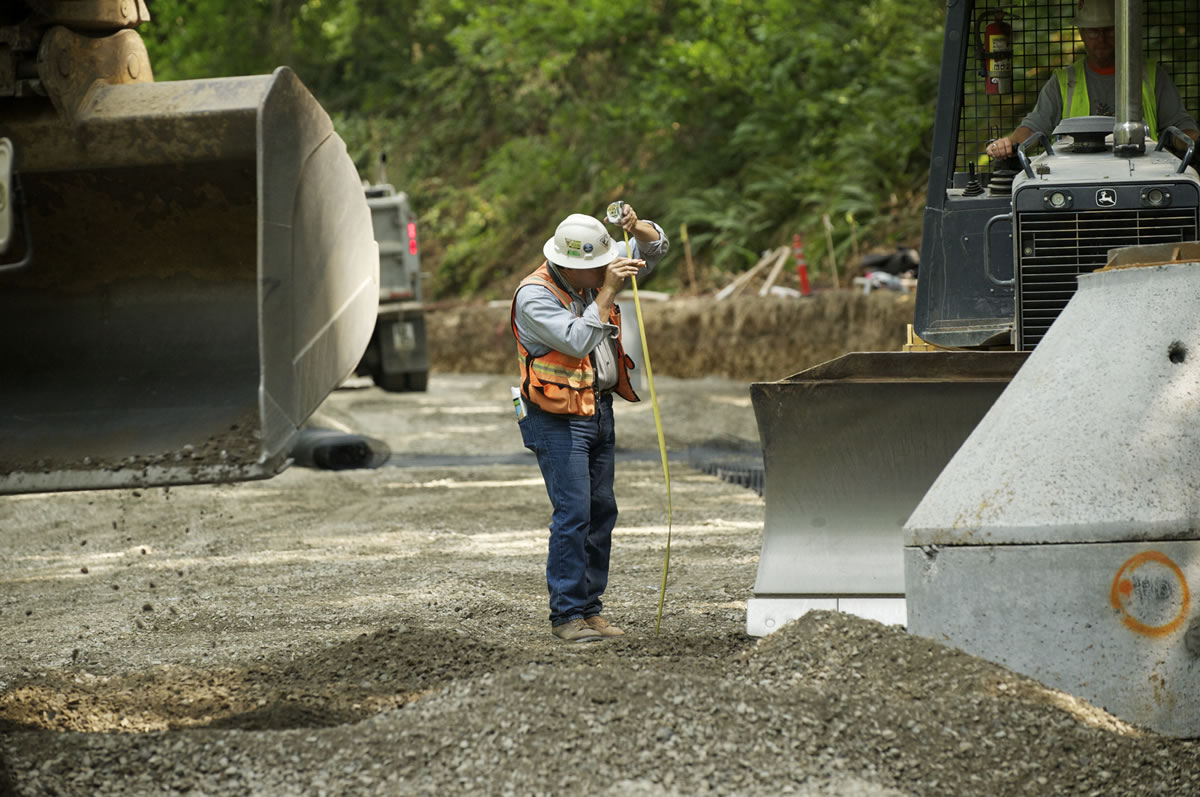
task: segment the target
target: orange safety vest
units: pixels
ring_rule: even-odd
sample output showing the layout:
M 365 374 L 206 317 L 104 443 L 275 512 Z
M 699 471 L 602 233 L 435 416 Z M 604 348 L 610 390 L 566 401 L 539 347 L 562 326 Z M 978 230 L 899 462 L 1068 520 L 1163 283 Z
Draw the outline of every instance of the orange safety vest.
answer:
M 512 331 L 516 339 L 520 369 L 522 396 L 547 412 L 591 416 L 595 413 L 595 373 L 589 356 L 579 358 L 554 350 L 538 357 L 532 356 L 521 342 L 516 323 L 516 293 L 528 285 L 541 285 L 549 289 L 568 310 L 571 305 L 570 295 L 556 283 L 546 262 L 541 266 L 521 282 L 514 294 L 511 312 Z M 632 403 L 641 400 L 634 392 L 627 372 L 634 367 L 634 361 L 624 352 L 619 333 L 616 342 L 618 377 L 615 392 Z M 620 310 L 614 302 L 608 320 L 620 330 Z

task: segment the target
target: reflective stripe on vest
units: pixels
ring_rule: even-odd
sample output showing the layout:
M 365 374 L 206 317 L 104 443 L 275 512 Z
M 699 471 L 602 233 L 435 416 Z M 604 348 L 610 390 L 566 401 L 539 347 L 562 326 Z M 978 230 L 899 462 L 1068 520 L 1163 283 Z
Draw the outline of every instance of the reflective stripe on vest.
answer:
M 548 362 L 546 356 L 532 359 L 530 366 L 538 375 L 542 382 L 561 382 L 570 386 L 575 389 L 585 389 L 592 385 L 594 378 L 590 368 L 575 367 Z
M 1067 118 L 1091 115 L 1090 101 L 1088 96 L 1085 72 L 1085 61 L 1081 59 L 1068 68 L 1055 70 L 1055 74 L 1059 82 L 1063 103 L 1063 119 Z M 1142 85 L 1142 107 L 1144 120 L 1156 140 L 1158 135 L 1155 90 L 1157 63 L 1156 59 L 1147 59 Z
M 511 327 L 517 343 L 522 395 L 540 408 L 552 413 L 590 416 L 595 414 L 595 374 L 589 357 L 577 358 L 555 350 L 536 357 L 532 356 L 521 341 L 516 322 L 516 293 L 514 293 L 511 312 Z M 571 296 L 555 282 L 546 263 L 521 281 L 516 292 L 529 285 L 540 285 L 549 289 L 564 307 L 571 308 Z M 632 389 L 627 370 L 633 367 L 633 361 L 624 353 L 619 331 L 616 344 L 618 379 L 615 392 L 632 403 L 641 400 Z M 620 329 L 620 311 L 614 302 L 608 321 Z

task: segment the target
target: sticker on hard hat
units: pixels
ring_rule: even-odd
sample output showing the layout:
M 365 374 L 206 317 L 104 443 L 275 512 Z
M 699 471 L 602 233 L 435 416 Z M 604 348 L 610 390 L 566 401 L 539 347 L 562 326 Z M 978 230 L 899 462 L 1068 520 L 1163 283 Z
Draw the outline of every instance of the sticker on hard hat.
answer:
M 602 235 L 599 241 L 600 246 L 605 247 L 609 246 L 609 238 L 607 234 Z
M 581 251 L 574 249 L 568 249 L 566 254 L 570 257 L 582 257 Z
M 585 243 L 583 246 L 583 252 L 588 254 L 592 253 L 594 248 L 593 244 L 589 243 Z
M 565 246 L 569 249 L 581 249 L 581 241 L 577 240 L 567 239 L 565 241 Z

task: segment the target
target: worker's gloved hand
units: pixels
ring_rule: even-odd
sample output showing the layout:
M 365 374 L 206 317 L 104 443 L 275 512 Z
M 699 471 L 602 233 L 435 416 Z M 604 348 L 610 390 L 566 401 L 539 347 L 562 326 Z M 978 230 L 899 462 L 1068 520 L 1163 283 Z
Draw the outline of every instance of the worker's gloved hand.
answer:
M 1001 159 L 1010 157 L 1015 153 L 1015 148 L 1012 140 L 1006 136 L 996 139 L 987 145 L 986 152 L 992 159 Z

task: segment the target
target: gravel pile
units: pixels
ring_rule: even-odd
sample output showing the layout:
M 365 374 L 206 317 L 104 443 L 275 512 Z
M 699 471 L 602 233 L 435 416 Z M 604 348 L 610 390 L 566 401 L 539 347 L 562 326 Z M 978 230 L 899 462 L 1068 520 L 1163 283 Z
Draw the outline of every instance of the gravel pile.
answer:
M 853 616 L 814 612 L 756 644 L 728 628 L 720 633 L 641 637 L 521 654 L 507 644 L 481 641 L 462 628 L 450 637 L 413 628 L 392 628 L 361 640 L 338 685 L 352 692 L 370 677 L 392 683 L 397 704 L 358 721 L 330 725 L 336 714 L 284 710 L 284 691 L 304 690 L 295 681 L 279 688 L 273 708 L 237 718 L 234 731 L 217 728 L 147 733 L 15 733 L 3 744 L 21 794 L 450 794 L 764 794 L 1195 794 L 1200 788 L 1200 745 L 1138 733 L 1105 714 L 987 662 Z M 326 674 L 336 660 L 321 653 L 292 668 Z M 322 679 L 312 679 L 306 688 L 319 691 Z
M 622 507 L 606 613 L 630 632 L 626 638 L 581 645 L 562 644 L 548 634 L 542 572 L 549 505 L 534 463 L 384 468 L 334 473 L 293 469 L 270 481 L 252 484 L 9 497 L 0 506 L 0 795 L 345 795 L 378 794 L 825 795 L 1200 795 L 1200 743 L 1160 738 L 988 662 L 861 618 L 815 611 L 761 641 L 744 636 L 745 609 L 761 541 L 763 502 L 757 494 L 680 464 L 672 470 L 674 505 L 671 579 L 660 635 L 654 633 L 666 527 L 660 465 L 634 458 L 619 465 L 617 491 Z M 469 456 L 518 450 L 503 379 L 436 379 L 428 395 L 387 396 L 374 389 L 336 396 L 334 411 L 369 428 L 395 451 L 457 451 Z M 745 385 L 662 380 L 674 451 L 725 436 L 746 439 Z M 628 407 L 617 423 L 623 446 L 652 451 L 654 424 L 645 407 Z

